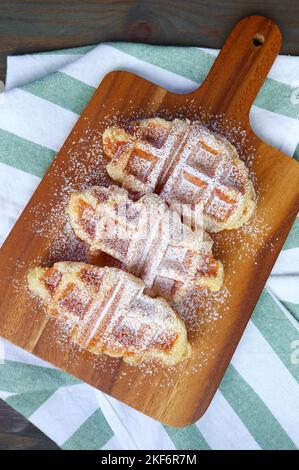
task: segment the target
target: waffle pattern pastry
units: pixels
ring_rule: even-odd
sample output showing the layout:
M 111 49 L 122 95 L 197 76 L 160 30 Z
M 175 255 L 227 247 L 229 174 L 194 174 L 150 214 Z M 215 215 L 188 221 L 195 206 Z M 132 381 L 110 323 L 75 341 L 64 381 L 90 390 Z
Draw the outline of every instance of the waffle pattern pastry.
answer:
M 189 227 L 181 222 L 181 218 L 176 212 L 169 210 L 166 203 L 156 194 L 147 194 L 136 202 L 130 199 L 126 190 L 117 186 L 103 187 L 95 186 L 84 191 L 72 194 L 67 209 L 71 224 L 77 236 L 89 245 L 93 253 L 99 250 L 107 253 L 121 262 L 123 269 L 142 279 L 147 288 L 146 292 L 153 296 L 159 295 L 170 300 L 181 301 L 195 288 L 200 289 L 207 288 L 212 291 L 219 290 L 222 284 L 223 276 L 223 267 L 221 262 L 214 259 L 212 251 L 212 241 L 208 234 L 201 230 L 194 231 Z
M 199 122 L 192 122 L 176 119 L 169 121 L 159 118 L 151 118 L 107 128 L 103 135 L 103 147 L 105 155 L 109 161 L 107 168 L 108 173 L 112 179 L 120 183 L 134 196 L 138 197 L 150 192 L 154 192 L 158 194 L 167 202 L 179 211 L 183 204 L 202 205 L 204 217 L 204 228 L 211 232 L 218 232 L 227 229 L 235 229 L 247 222 L 253 213 L 256 205 L 256 197 L 253 185 L 250 180 L 247 167 L 239 158 L 236 148 L 227 140 L 223 137 L 210 131 Z
M 166 301 L 160 298 L 154 299 L 143 294 L 144 286 L 143 282 L 131 275 L 115 268 L 102 268 L 78 262 L 57 262 L 50 268 L 36 267 L 28 273 L 28 284 L 31 291 L 43 300 L 46 306 L 49 316 L 57 318 L 69 325 L 72 339 L 80 347 L 96 354 L 104 353 L 114 357 L 122 357 L 127 362 L 132 364 L 150 360 L 156 360 L 168 366 L 174 365 L 188 358 L 191 352 L 191 347 L 187 339 L 186 327 Z

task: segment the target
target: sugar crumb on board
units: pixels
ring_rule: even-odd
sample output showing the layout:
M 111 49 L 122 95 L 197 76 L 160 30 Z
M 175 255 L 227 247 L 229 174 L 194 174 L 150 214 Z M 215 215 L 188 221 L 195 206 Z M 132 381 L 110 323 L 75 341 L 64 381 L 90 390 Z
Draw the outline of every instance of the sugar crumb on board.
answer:
M 100 134 L 90 125 L 81 136 L 74 136 L 71 146 L 64 158 L 65 168 L 62 173 L 60 167 L 54 165 L 53 173 L 57 176 L 58 185 L 51 188 L 50 198 L 45 202 L 37 203 L 33 210 L 33 224 L 32 229 L 35 236 L 49 239 L 50 243 L 47 259 L 35 259 L 36 264 L 50 265 L 58 260 L 88 261 L 88 254 L 83 244 L 76 237 L 65 215 L 65 209 L 71 192 L 83 190 L 95 184 L 107 186 L 112 183 L 106 171 L 101 144 Z M 229 315 L 229 303 L 230 291 L 228 286 L 215 293 L 208 292 L 204 290 L 193 293 L 183 303 L 171 304 L 186 324 L 191 343 L 198 338 L 217 330 L 223 315 Z M 195 111 L 191 98 L 187 104 L 171 113 L 166 110 L 159 110 L 159 116 L 171 120 L 192 115 L 192 120 L 200 120 L 213 131 L 223 135 L 236 146 L 241 159 L 245 160 L 259 198 L 258 186 L 253 168 L 254 158 L 254 149 L 248 141 L 245 131 L 235 123 L 231 123 L 224 115 L 213 116 L 213 122 L 207 113 L 199 110 Z M 262 218 L 255 215 L 249 222 L 238 230 L 228 231 L 213 235 L 215 249 L 219 248 L 221 261 L 221 242 L 225 241 L 232 255 L 240 261 L 246 262 L 256 256 L 257 252 L 266 240 L 271 229 Z M 144 363 L 133 366 L 125 365 L 125 369 L 120 371 L 118 378 L 128 383 L 130 379 L 128 370 L 133 367 L 142 373 L 138 378 L 141 384 L 150 377 L 153 384 L 165 390 L 174 385 L 181 374 L 198 374 L 214 356 L 215 349 L 199 350 L 195 349 L 191 367 L 187 368 L 185 364 L 179 364 L 174 370 L 154 363 Z M 135 112 L 133 107 L 129 118 L 123 116 L 116 110 L 109 108 L 109 114 L 102 122 L 96 124 L 101 129 L 121 122 L 148 117 L 145 112 Z M 57 334 L 56 341 L 60 349 L 66 348 L 70 356 L 73 352 L 75 358 L 78 350 L 69 340 L 70 332 L 65 323 L 57 321 Z M 111 367 L 111 358 L 87 354 L 87 360 L 99 370 L 105 372 L 105 368 Z M 221 305 L 222 315 L 218 312 Z M 260 243 L 255 243 L 258 237 Z M 59 226 L 59 233 L 55 232 Z M 81 160 L 84 153 L 84 161 Z M 47 217 L 43 218 L 45 212 Z

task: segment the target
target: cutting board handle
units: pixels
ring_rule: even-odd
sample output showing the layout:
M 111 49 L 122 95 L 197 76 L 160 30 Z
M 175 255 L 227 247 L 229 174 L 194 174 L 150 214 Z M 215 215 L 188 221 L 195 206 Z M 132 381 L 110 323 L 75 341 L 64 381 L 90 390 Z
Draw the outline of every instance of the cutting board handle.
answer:
M 281 48 L 282 38 L 279 27 L 270 19 L 260 16 L 250 16 L 241 20 L 232 30 L 204 82 L 194 93 L 197 103 L 213 114 L 224 112 L 225 116 L 242 123 L 246 128 L 249 124 L 249 114 L 252 104 Z M 219 75 L 223 77 L 221 81 L 214 79 Z

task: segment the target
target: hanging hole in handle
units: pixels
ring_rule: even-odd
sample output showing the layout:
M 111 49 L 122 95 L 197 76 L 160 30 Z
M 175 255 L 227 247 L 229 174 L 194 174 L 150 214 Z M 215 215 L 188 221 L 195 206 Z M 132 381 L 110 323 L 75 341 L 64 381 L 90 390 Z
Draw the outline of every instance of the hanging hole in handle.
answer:
M 257 33 L 253 36 L 252 40 L 253 44 L 255 47 L 259 47 L 263 45 L 265 40 L 265 39 L 263 35 L 259 33 Z

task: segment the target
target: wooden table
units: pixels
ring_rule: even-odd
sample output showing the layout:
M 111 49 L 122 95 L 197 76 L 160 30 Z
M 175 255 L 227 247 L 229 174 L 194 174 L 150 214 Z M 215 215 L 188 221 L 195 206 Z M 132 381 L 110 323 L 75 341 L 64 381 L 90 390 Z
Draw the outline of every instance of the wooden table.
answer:
M 1 0 L 0 7 L 0 79 L 5 80 L 5 59 L 8 54 L 18 54 L 28 52 L 49 50 L 97 43 L 105 40 L 132 41 L 177 45 L 199 45 L 216 48 L 220 47 L 234 24 L 243 17 L 252 14 L 262 14 L 270 17 L 280 25 L 284 38 L 283 52 L 289 54 L 299 54 L 299 3 L 295 0 L 250 0 L 144 0 L 112 0 L 108 1 L 96 0 L 66 0 L 62 1 L 48 0 Z
M 211 0 L 112 0 L 108 1 L 96 0 L 67 0 L 63 1 L 47 0 L 1 0 L 0 7 L 0 80 L 5 80 L 6 62 L 7 55 L 38 51 L 42 51 L 93 44 L 109 40 L 143 42 L 155 44 L 182 45 L 198 45 L 219 48 L 235 23 L 243 17 L 252 14 L 258 14 L 269 16 L 279 24 L 283 34 L 283 54 L 299 54 L 299 2 L 292 0 L 255 0 L 251 1 L 245 0 L 221 0 L 217 1 Z M 26 420 L 0 400 L 0 449 L 53 449 L 58 447 Z
M 39 449 L 59 449 L 56 445 L 34 426 L 1 400 L 0 401 L 0 450 Z

